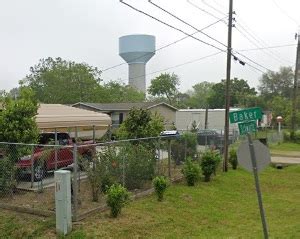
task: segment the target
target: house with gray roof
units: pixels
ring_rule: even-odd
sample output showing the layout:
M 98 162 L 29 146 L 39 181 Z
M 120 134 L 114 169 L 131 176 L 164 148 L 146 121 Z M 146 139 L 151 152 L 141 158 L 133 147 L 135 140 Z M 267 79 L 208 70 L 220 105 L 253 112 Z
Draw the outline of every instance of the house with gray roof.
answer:
M 171 105 L 164 102 L 152 102 L 130 103 L 91 103 L 79 102 L 72 105 L 73 107 L 99 112 L 105 113 L 110 115 L 112 119 L 112 125 L 117 128 L 126 118 L 129 112 L 133 108 L 138 108 L 147 109 L 154 113 L 158 113 L 164 118 L 164 122 L 166 129 L 170 129 L 176 120 L 176 116 L 177 108 Z

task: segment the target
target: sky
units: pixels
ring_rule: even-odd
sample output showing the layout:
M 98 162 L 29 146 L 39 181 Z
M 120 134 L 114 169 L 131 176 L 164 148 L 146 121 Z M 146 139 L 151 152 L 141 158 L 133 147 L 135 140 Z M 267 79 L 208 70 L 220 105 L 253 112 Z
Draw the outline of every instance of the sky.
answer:
M 134 34 L 150 34 L 156 36 L 156 49 L 183 38 L 185 35 L 131 9 L 117 0 L 0 0 L 0 89 L 9 90 L 18 86 L 18 82 L 28 74 L 30 67 L 38 63 L 40 58 L 57 57 L 78 62 L 85 62 L 102 70 L 124 62 L 118 54 L 118 42 L 120 36 Z M 232 44 L 232 48 L 245 56 L 235 54 L 247 64 L 244 66 L 232 60 L 232 66 L 231 77 L 241 78 L 247 81 L 251 87 L 257 87 L 262 73 L 268 70 L 278 71 L 280 66 L 294 66 L 296 55 L 296 46 L 295 33 L 299 30 L 300 16 L 300 0 L 233 0 L 235 22 Z M 185 92 L 191 89 L 193 85 L 205 81 L 217 83 L 226 76 L 226 53 L 222 52 L 216 55 L 200 60 L 196 60 L 220 51 L 192 38 L 188 38 L 157 52 L 147 64 L 146 72 L 147 88 L 152 80 L 160 74 L 166 72 L 177 74 L 180 80 L 180 91 Z M 225 18 L 228 11 L 228 0 L 190 0 L 190 2 L 213 15 L 209 15 L 184 0 L 153 0 L 153 2 L 173 13 L 198 29 L 202 28 L 217 21 L 216 18 Z M 196 31 L 150 4 L 147 0 L 125 0 L 125 2 L 154 16 L 189 34 Z M 124 64 L 118 67 L 103 72 L 102 77 L 105 83 L 113 79 L 128 84 L 128 66 Z M 227 44 L 227 25 L 220 22 L 203 31 L 225 45 Z M 195 37 L 225 50 L 224 46 L 198 32 Z M 291 45 L 283 47 L 245 51 L 254 48 L 271 47 L 281 45 Z M 163 70 L 171 67 L 175 67 L 168 70 Z

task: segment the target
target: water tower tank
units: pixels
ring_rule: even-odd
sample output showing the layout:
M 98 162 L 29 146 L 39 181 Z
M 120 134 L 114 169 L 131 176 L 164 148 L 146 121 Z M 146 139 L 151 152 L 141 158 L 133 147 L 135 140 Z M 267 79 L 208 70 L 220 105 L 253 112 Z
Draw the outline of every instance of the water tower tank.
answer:
M 128 63 L 129 67 L 129 85 L 145 93 L 146 91 L 146 79 L 145 74 L 146 76 L 145 65 L 151 58 L 155 53 L 155 37 L 151 35 L 143 35 L 139 34 L 137 35 L 131 35 L 123 36 L 119 38 L 119 55 Z

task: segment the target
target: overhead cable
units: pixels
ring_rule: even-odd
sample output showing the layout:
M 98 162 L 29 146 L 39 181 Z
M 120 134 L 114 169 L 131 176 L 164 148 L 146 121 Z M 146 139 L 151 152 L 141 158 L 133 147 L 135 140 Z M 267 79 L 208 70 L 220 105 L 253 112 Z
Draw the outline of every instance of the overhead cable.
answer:
M 182 19 L 177 16 L 169 11 L 163 8 L 157 4 L 153 3 L 152 0 L 148 0 L 150 4 L 151 3 L 154 6 L 166 13 L 178 20 L 189 26 L 199 32 L 203 34 L 207 37 L 214 41 L 215 41 L 225 47 L 228 47 L 225 44 L 211 36 L 205 33 L 201 30 L 195 27 L 189 23 Z M 219 20 L 221 20 L 220 18 Z
M 144 55 L 137 57 L 134 59 L 132 60 L 137 60 L 146 56 L 150 54 L 156 53 L 157 52 L 168 47 L 169 47 L 190 37 L 191 36 L 186 36 L 167 44 L 159 48 L 152 52 L 146 53 Z M 194 35 L 198 33 L 199 31 L 203 31 L 225 19 L 225 18 L 221 19 L 220 19 L 198 30 L 191 34 L 189 35 Z M 117 64 L 110 67 L 108 67 L 102 70 L 102 72 L 104 72 L 118 67 L 123 65 L 128 64 L 125 62 L 123 63 Z
M 147 16 L 163 24 L 164 25 L 169 27 L 186 35 L 204 44 L 214 48 L 221 51 L 226 52 L 226 50 L 220 48 L 210 43 L 204 41 L 178 28 L 155 17 L 127 3 L 122 0 L 120 0 L 120 2 L 134 10 L 141 13 L 142 14 Z

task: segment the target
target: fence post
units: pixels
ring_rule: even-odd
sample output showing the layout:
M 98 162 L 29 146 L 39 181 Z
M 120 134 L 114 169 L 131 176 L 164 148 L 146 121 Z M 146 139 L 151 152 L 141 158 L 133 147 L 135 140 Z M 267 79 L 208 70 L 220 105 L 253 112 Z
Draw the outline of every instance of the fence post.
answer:
M 57 130 L 55 127 L 55 170 L 57 170 L 57 161 L 58 157 L 57 146 L 56 148 L 57 144 Z
M 161 169 L 161 164 L 160 166 L 161 160 L 160 161 L 161 157 L 161 151 L 160 153 L 161 149 L 160 150 L 161 143 L 160 138 L 158 138 L 158 145 L 157 154 L 157 158 L 156 156 L 157 162 L 156 161 L 157 165 L 157 174 L 160 175 L 162 170 Z
M 184 150 L 185 153 L 185 157 L 184 155 L 185 162 L 187 159 L 187 138 L 185 138 L 185 143 L 184 148 L 185 146 L 185 152 Z
M 168 175 L 170 179 L 171 177 L 171 141 L 172 140 L 168 139 Z
M 125 186 L 125 158 L 123 153 L 122 156 L 122 165 L 123 163 L 122 172 L 122 182 L 124 188 Z M 124 150 L 123 148 L 122 150 Z
M 31 188 L 33 188 L 34 180 L 34 145 L 32 150 L 31 157 Z
M 77 144 L 74 144 L 73 151 L 73 160 L 74 164 L 73 179 L 73 198 L 74 208 L 73 217 L 73 221 L 77 221 L 78 211 L 78 184 L 77 177 L 78 179 L 77 171 L 78 167 L 77 156 Z
M 93 144 L 97 143 L 96 142 L 96 138 L 95 125 L 93 125 Z

